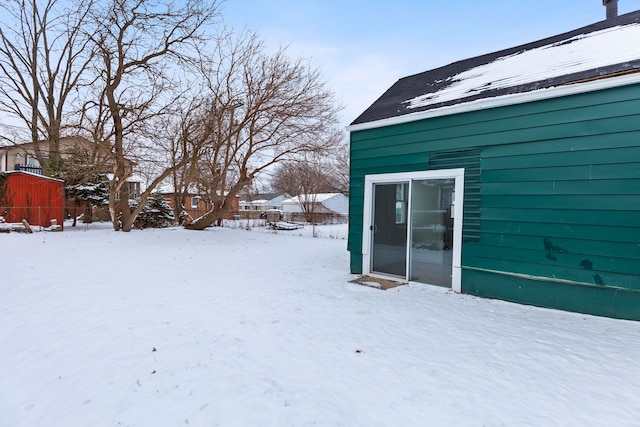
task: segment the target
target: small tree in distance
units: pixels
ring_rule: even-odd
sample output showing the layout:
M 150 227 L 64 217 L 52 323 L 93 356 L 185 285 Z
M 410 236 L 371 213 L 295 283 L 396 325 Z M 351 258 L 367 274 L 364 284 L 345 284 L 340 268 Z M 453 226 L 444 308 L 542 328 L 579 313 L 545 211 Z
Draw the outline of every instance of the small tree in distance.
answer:
M 77 215 L 76 206 L 80 205 L 82 209 L 84 223 L 91 223 L 93 220 L 93 207 L 107 206 L 109 198 L 109 191 L 108 180 L 105 175 L 95 174 L 82 180 L 76 181 L 65 180 L 65 192 L 68 199 L 74 200 L 73 215 L 73 222 L 72 226 L 76 226 Z
M 304 215 L 307 222 L 315 223 L 315 216 L 317 204 L 316 196 L 320 193 L 324 193 L 333 192 L 332 182 L 332 178 L 328 171 L 319 160 L 304 160 L 300 161 L 290 161 L 280 164 L 274 173 L 271 184 L 274 190 L 288 193 L 297 197 L 298 203 Z
M 148 200 L 146 204 L 142 209 L 140 213 L 136 218 L 135 223 L 136 228 L 159 228 L 171 226 L 175 223 L 175 217 L 172 209 L 170 206 L 159 193 L 154 193 Z M 137 200 L 138 204 L 141 200 Z

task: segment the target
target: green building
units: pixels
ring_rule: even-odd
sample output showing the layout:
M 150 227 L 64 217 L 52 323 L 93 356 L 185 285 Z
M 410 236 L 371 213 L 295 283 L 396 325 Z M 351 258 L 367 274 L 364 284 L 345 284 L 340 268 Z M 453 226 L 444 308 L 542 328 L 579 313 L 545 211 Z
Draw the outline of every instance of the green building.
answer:
M 353 273 L 449 287 L 458 292 L 559 309 L 629 319 L 640 320 L 640 10 L 539 41 L 455 63 L 399 80 L 350 125 L 351 169 L 349 248 Z

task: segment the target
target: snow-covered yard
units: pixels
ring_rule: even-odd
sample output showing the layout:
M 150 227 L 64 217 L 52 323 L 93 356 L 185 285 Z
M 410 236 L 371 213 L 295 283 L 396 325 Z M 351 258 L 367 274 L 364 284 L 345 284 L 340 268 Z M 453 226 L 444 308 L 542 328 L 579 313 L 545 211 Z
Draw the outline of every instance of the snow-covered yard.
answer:
M 272 233 L 265 229 L 213 228 L 202 232 L 170 229 L 114 233 L 105 225 L 67 227 L 63 233 L 0 234 L 0 257 L 3 266 L 0 284 L 0 426 L 339 426 L 637 426 L 640 422 L 640 323 L 555 311 L 462 295 L 437 287 L 413 284 L 384 291 L 350 283 L 344 226 L 316 229 L 319 238 L 308 237 L 310 229 Z

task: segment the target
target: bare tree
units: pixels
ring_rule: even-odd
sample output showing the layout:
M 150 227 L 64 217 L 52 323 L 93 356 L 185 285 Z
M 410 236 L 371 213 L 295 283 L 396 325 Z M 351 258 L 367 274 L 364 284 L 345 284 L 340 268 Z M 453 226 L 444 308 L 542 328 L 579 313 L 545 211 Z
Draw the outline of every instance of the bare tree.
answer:
M 183 211 L 185 202 L 189 194 L 197 185 L 199 172 L 198 168 L 201 162 L 199 160 L 202 156 L 202 146 L 211 133 L 210 128 L 200 126 L 202 118 L 197 116 L 198 107 L 196 100 L 191 100 L 191 103 L 183 105 L 173 116 L 174 122 L 162 127 L 166 130 L 166 136 L 163 140 L 167 142 L 166 152 L 169 153 L 171 172 L 168 178 L 172 188 L 174 217 L 179 220 Z M 184 158 L 190 159 L 185 163 Z M 184 155 L 190 152 L 190 156 Z
M 308 156 L 302 159 L 284 162 L 276 168 L 271 179 L 271 186 L 274 190 L 286 192 L 294 195 L 318 193 L 338 193 L 348 196 L 349 192 L 349 182 L 350 164 L 348 143 L 342 141 L 329 152 L 321 156 Z
M 349 196 L 350 178 L 350 149 L 348 141 L 344 141 L 337 146 L 333 153 L 327 166 L 328 174 L 330 178 L 330 185 L 332 188 L 332 192 L 340 193 L 346 196 Z
M 303 59 L 289 59 L 284 48 L 268 55 L 255 34 L 244 33 L 237 37 L 230 35 L 219 43 L 214 53 L 208 75 L 208 102 L 203 118 L 203 126 L 212 129 L 211 137 L 207 142 L 205 163 L 208 170 L 208 187 L 214 197 L 212 209 L 186 226 L 191 229 L 203 229 L 220 220 L 231 208 L 231 201 L 245 186 L 250 185 L 260 173 L 280 162 L 310 153 L 318 153 L 326 151 L 335 145 L 338 139 L 337 124 L 339 107 L 332 92 L 328 90 L 318 71 Z
M 308 158 L 301 160 L 295 160 L 284 162 L 277 167 L 272 177 L 271 184 L 273 189 L 279 191 L 286 192 L 292 195 L 296 195 L 328 192 L 332 191 L 331 178 L 324 164 L 319 160 L 313 160 L 313 158 Z
M 91 60 L 91 52 L 83 29 L 95 0 L 66 1 L 62 0 L 49 0 L 45 2 L 34 0 L 9 0 L 0 4 L 2 23 L 0 27 L 0 108 L 26 125 L 36 157 L 47 174 L 55 173 L 60 167 L 60 137 L 65 126 L 64 117 L 72 97 L 78 88 Z M 44 151 L 39 143 L 43 139 L 47 142 Z
M 97 48 L 96 77 L 94 88 L 100 87 L 98 102 L 85 105 L 84 114 L 93 114 L 92 121 L 97 140 L 108 141 L 114 162 L 109 205 L 115 230 L 129 231 L 134 223 L 135 217 L 146 204 L 146 199 L 155 186 L 177 169 L 190 161 L 189 157 L 194 154 L 193 148 L 183 151 L 180 161 L 163 169 L 141 195 L 142 201 L 132 213 L 127 206 L 129 193 L 126 181 L 133 171 L 129 159 L 145 140 L 154 139 L 154 133 L 150 127 L 162 120 L 162 116 L 172 113 L 171 106 L 176 100 L 174 93 L 178 90 L 173 74 L 179 73 L 193 58 L 195 52 L 199 51 L 207 40 L 203 31 L 206 25 L 213 22 L 218 15 L 217 2 L 204 0 L 186 0 L 180 3 L 145 0 L 109 0 L 106 7 L 94 9 L 93 20 L 95 27 L 91 39 Z M 117 209 L 117 194 L 121 201 L 121 209 Z
M 299 161 L 291 161 L 285 162 L 279 165 L 274 174 L 272 180 L 272 186 L 275 190 L 288 193 L 297 197 L 298 204 L 307 222 L 314 223 L 317 204 L 317 195 L 321 193 L 332 192 L 331 177 L 327 170 L 319 159 L 306 159 Z
M 197 163 L 195 160 L 182 167 L 173 169 L 169 177 L 172 193 L 174 217 L 181 223 L 185 209 L 185 203 L 191 189 L 195 174 L 194 167 Z M 189 135 L 187 129 L 180 128 L 175 133 L 176 137 L 171 139 L 170 153 L 172 165 L 175 166 L 179 164 L 181 159 L 184 145 Z

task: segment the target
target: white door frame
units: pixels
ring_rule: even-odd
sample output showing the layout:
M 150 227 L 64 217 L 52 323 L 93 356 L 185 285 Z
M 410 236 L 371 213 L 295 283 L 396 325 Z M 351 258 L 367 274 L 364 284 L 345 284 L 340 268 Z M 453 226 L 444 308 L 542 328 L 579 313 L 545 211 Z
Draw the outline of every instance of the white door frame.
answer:
M 362 268 L 363 274 L 375 276 L 376 274 L 371 272 L 371 254 L 372 240 L 371 231 L 373 224 L 373 190 L 374 184 L 390 184 L 409 181 L 436 179 L 455 179 L 454 223 L 453 242 L 452 291 L 461 292 L 461 258 L 464 190 L 464 167 L 454 169 L 384 174 L 373 174 L 365 176 L 364 208 L 363 214 L 362 245 L 363 264 Z M 409 204 L 407 211 L 407 222 L 408 226 L 407 246 L 411 245 L 409 237 L 411 220 L 411 198 L 412 185 L 410 185 Z

